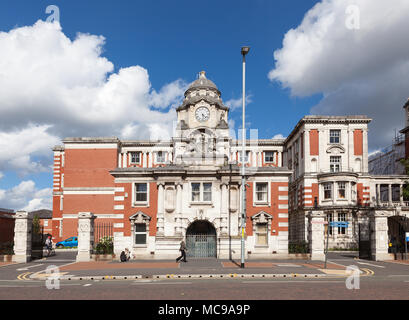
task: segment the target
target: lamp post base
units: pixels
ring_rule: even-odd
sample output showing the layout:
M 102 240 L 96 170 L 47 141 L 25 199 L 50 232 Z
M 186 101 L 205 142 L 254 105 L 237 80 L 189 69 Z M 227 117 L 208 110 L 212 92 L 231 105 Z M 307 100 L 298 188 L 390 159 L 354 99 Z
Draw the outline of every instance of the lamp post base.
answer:
M 245 264 L 243 263 L 241 263 L 240 268 L 245 268 Z

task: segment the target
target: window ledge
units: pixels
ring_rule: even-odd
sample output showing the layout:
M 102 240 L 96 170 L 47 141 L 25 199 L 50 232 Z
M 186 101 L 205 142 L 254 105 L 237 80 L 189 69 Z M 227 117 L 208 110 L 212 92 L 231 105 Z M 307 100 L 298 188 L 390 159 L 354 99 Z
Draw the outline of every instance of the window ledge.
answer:
M 253 247 L 258 248 L 268 248 L 269 247 L 268 243 L 267 245 L 256 245 Z
M 149 207 L 149 203 L 147 202 L 134 202 L 132 205 L 132 207 Z
M 253 202 L 253 206 L 266 206 L 270 207 L 270 203 L 268 202 Z
M 199 201 L 195 202 L 190 202 L 190 206 L 201 205 L 209 205 L 213 206 L 213 202 L 209 201 Z
M 147 244 L 141 244 L 139 245 L 135 244 L 134 243 L 133 248 L 147 248 Z

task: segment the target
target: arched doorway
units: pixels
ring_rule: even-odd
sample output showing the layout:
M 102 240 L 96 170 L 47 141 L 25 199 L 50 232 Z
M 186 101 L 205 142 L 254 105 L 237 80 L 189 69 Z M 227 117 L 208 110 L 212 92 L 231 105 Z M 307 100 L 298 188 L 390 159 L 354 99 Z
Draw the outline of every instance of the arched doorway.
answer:
M 187 257 L 194 258 L 209 258 L 213 257 L 216 258 L 217 252 L 217 235 L 215 227 L 209 222 L 205 220 L 199 220 L 190 224 L 186 232 Z

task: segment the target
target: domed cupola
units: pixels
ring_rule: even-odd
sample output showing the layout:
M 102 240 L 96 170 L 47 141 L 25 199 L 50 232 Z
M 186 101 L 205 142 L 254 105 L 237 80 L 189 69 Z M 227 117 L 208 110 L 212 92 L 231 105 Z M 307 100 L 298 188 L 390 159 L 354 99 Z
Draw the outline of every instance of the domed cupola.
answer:
M 224 105 L 221 98 L 221 94 L 214 82 L 206 78 L 206 74 L 205 71 L 201 71 L 198 78 L 190 84 L 184 95 L 185 98 L 181 106 L 177 107 L 177 111 L 189 108 L 189 106 L 194 105 L 200 101 L 204 100 L 210 104 L 216 105 L 219 108 L 228 112 L 229 108 Z

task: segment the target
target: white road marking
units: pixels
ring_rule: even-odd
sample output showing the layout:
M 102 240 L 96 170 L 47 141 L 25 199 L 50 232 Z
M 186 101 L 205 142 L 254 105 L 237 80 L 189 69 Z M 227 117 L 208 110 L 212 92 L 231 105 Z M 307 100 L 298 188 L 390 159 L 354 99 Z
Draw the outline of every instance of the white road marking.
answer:
M 38 266 L 42 266 L 44 264 L 38 264 L 36 265 L 35 265 L 23 268 L 16 269 L 16 271 L 25 271 L 31 268 L 38 267 Z
M 289 280 L 291 281 L 285 280 L 274 280 L 272 281 L 242 281 L 242 283 L 266 283 L 270 284 L 277 283 L 316 283 L 343 283 L 346 281 L 332 280 L 334 281 L 322 280 L 323 281 L 317 280 Z
M 278 267 L 302 267 L 300 265 L 290 264 L 277 264 Z
M 188 284 L 192 284 L 192 282 L 170 282 L 162 283 L 164 282 L 146 283 L 147 282 L 141 283 L 135 282 L 131 284 L 136 285 L 166 285 L 170 284 L 171 285 L 179 285 Z
M 82 286 L 87 287 L 93 285 L 91 284 L 85 284 Z
M 375 264 L 360 262 L 356 262 L 359 264 L 363 265 L 367 265 L 380 268 L 385 268 L 385 266 L 375 265 Z

